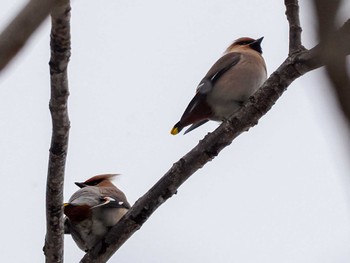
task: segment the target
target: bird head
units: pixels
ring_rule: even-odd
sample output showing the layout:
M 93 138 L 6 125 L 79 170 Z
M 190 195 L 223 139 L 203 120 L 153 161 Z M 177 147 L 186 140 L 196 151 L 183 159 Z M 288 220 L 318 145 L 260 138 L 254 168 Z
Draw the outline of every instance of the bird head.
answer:
M 256 51 L 261 54 L 262 54 L 262 52 L 261 43 L 264 37 L 262 37 L 256 40 L 248 37 L 243 37 L 236 40 L 226 49 L 226 53 L 238 51 L 244 49 L 251 49 Z
M 75 182 L 75 183 L 78 187 L 83 188 L 89 186 L 108 186 L 112 185 L 112 184 L 111 180 L 119 174 L 103 174 L 101 175 L 97 175 L 83 182 Z

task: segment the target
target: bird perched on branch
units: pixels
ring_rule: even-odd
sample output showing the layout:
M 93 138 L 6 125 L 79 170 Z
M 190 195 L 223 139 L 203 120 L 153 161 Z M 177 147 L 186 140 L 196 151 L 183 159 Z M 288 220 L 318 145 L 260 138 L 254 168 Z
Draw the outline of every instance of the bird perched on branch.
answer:
M 228 118 L 240 108 L 245 101 L 258 90 L 267 78 L 266 66 L 262 54 L 261 44 L 263 37 L 256 39 L 246 37 L 242 37 L 233 42 L 227 49 L 223 56 L 214 64 L 198 85 L 195 96 L 188 105 L 179 122 L 175 124 L 170 133 L 176 135 L 186 126 L 191 125 L 185 132 L 185 134 L 205 123 L 210 120 L 219 121 L 223 121 Z
M 95 176 L 83 182 L 76 182 L 75 184 L 81 188 L 73 194 L 68 203 L 64 203 L 64 213 L 66 216 L 64 223 L 65 230 L 65 234 L 70 234 L 80 249 L 87 251 L 91 249 L 97 242 L 101 240 L 111 227 L 115 225 L 128 210 L 130 206 L 123 192 L 116 187 L 111 181 L 117 174 L 104 174 Z

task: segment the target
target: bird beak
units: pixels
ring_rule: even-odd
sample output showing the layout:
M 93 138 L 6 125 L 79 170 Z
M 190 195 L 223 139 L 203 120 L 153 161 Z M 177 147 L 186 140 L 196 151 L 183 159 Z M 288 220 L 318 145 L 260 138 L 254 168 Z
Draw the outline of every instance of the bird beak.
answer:
M 85 183 L 77 182 L 74 183 L 78 186 L 78 187 L 83 188 L 87 186 Z

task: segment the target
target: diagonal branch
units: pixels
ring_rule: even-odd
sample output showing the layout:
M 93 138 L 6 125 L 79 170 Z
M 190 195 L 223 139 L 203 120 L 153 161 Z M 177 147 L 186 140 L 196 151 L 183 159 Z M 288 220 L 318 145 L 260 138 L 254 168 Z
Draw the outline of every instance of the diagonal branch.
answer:
M 193 149 L 177 162 L 173 164 L 172 168 L 142 197 L 137 201 L 120 222 L 111 229 L 104 239 L 82 258 L 81 263 L 90 263 L 95 262 L 102 263 L 107 261 L 126 241 L 135 232 L 144 224 L 156 209 L 175 193 L 179 187 L 183 183 L 195 172 L 217 156 L 222 149 L 231 144 L 232 140 L 251 127 L 257 124 L 258 120 L 269 110 L 292 82 L 302 75 L 325 64 L 318 47 L 309 51 L 301 50 L 286 59 L 282 64 L 269 78 L 264 84 L 237 113 L 228 120 L 220 125 L 214 132 L 210 133 Z M 343 35 L 350 35 L 350 27 Z M 346 43 L 350 45 L 350 41 Z M 346 53 L 350 54 L 350 50 Z
M 285 0 L 286 11 L 285 14 L 286 14 L 289 25 L 289 55 L 291 55 L 296 52 L 303 50 L 304 48 L 301 43 L 301 35 L 302 29 L 300 25 L 298 0 Z
M 4 69 L 11 60 L 25 44 L 34 31 L 35 31 L 49 14 L 55 3 L 55 0 L 32 0 L 28 2 L 28 3 L 10 23 L 4 30 L 0 35 L 0 72 Z
M 67 102 L 69 94 L 67 72 L 67 68 L 70 56 L 70 50 L 71 46 L 70 39 L 70 0 L 59 0 L 53 9 L 51 15 L 52 24 L 51 35 L 51 57 L 50 61 L 51 91 L 50 108 L 53 126 L 49 159 L 48 170 L 46 196 L 46 211 L 47 231 L 45 239 L 44 254 L 45 254 L 47 263 L 59 263 L 63 262 L 63 228 L 62 217 L 63 189 L 65 169 L 65 165 L 67 153 L 70 122 L 68 117 Z

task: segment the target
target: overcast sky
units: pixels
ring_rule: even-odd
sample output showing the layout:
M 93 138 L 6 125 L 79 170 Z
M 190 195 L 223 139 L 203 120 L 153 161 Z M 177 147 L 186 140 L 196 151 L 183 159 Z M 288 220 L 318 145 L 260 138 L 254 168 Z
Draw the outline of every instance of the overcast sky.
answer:
M 121 173 L 116 182 L 132 204 L 142 195 L 180 158 L 198 143 L 205 135 L 217 127 L 218 123 L 208 123 L 186 135 L 170 136 L 170 129 L 179 119 L 194 94 L 197 84 L 230 43 L 240 36 L 265 37 L 262 45 L 269 75 L 283 62 L 288 52 L 288 29 L 283 1 L 186 0 L 170 1 L 111 0 L 99 1 L 85 0 L 72 2 L 72 54 L 69 66 L 69 113 L 71 121 L 70 139 L 65 182 L 65 201 L 78 189 L 73 183 L 101 173 Z M 177 194 L 158 209 L 144 225 L 113 257 L 110 262 L 126 263 L 135 262 L 169 263 L 190 262 L 295 263 L 350 262 L 350 243 L 349 146 L 350 141 L 324 77 L 320 69 L 305 75 L 294 82 L 257 126 L 240 136 L 216 158 L 190 178 L 179 190 Z M 45 193 L 48 153 L 51 134 L 51 121 L 48 108 L 49 94 L 49 42 L 50 26 L 48 18 L 23 50 L 0 76 L 0 173 L 3 186 L 1 192 L 1 262 L 44 262 L 43 250 L 45 232 Z M 302 0 L 301 5 L 301 20 L 303 28 L 303 43 L 308 49 L 317 43 L 313 14 L 308 0 Z M 2 30 L 26 1 L 5 0 L 0 4 L 0 26 Z M 77 262 L 84 255 L 69 236 L 65 236 L 65 262 Z M 339 20 L 342 24 L 350 13 L 350 5 L 348 1 Z

